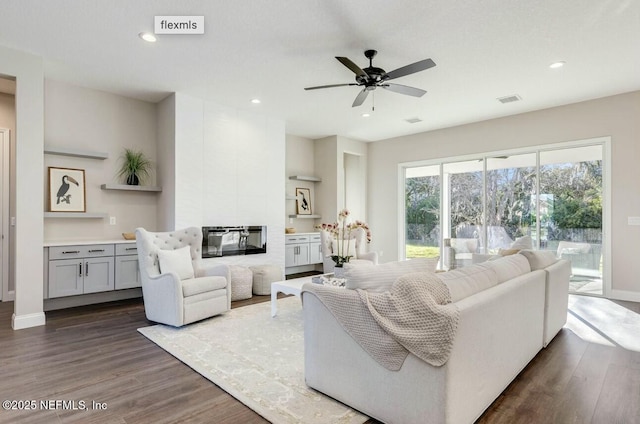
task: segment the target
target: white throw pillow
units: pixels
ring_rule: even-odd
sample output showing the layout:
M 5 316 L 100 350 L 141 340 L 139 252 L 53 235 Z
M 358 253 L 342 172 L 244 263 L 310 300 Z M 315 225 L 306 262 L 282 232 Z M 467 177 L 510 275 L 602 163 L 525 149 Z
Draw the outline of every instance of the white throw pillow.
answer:
M 190 246 L 186 246 L 181 248 L 173 250 L 159 250 L 157 252 L 161 273 L 166 273 L 173 272 L 177 274 L 180 280 L 189 279 L 194 278 L 194 271 L 191 256 Z
M 397 278 L 406 274 L 418 272 L 435 272 L 439 257 L 433 258 L 417 258 L 404 261 L 390 262 L 377 265 L 369 264 L 345 264 L 345 273 L 346 283 L 345 287 L 348 289 L 364 289 L 373 292 L 381 292 L 388 291 Z
M 519 250 L 528 249 L 532 249 L 533 245 L 533 241 L 531 237 L 532 236 L 521 236 L 523 237 L 516 238 L 516 240 L 511 244 L 510 249 L 521 249 Z
M 558 260 L 553 251 L 533 250 L 521 250 L 518 254 L 525 256 L 529 262 L 532 271 L 533 271 L 545 268 L 553 264 Z

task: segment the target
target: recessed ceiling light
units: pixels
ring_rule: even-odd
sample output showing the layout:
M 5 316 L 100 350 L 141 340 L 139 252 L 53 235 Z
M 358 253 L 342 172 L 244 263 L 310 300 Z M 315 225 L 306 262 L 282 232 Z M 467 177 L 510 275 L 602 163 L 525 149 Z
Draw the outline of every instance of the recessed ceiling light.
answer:
M 157 40 L 157 39 L 154 34 L 147 32 L 142 32 L 138 34 L 139 37 L 145 41 L 150 42 L 156 42 Z
M 261 102 L 261 100 L 256 98 L 255 98 L 251 100 L 251 103 L 256 104 L 260 104 Z
M 561 68 L 567 63 L 564 61 L 557 61 L 559 62 L 555 62 L 548 66 L 552 69 L 556 69 Z
M 371 116 L 370 113 L 363 113 L 361 116 L 365 118 L 367 118 Z

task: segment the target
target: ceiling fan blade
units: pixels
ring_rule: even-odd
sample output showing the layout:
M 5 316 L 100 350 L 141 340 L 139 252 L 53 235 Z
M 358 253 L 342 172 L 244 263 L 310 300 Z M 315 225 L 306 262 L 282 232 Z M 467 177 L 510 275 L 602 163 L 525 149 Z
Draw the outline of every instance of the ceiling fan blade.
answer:
M 356 86 L 359 84 L 353 83 L 347 83 L 343 84 L 339 84 L 327 85 L 310 87 L 303 88 L 306 90 L 311 90 L 320 89 L 337 87 L 348 86 Z
M 336 59 L 342 63 L 342 64 L 348 68 L 358 76 L 368 76 L 368 74 L 357 65 L 349 59 L 345 57 L 336 57 Z
M 393 79 L 408 75 L 428 69 L 437 65 L 430 59 L 426 59 L 421 61 L 396 69 L 387 73 L 385 80 Z
M 420 97 L 424 95 L 426 91 L 418 88 L 397 84 L 386 83 L 380 86 L 384 87 L 383 88 L 393 92 L 416 97 Z
M 369 93 L 369 91 L 365 88 L 358 94 L 354 101 L 352 105 L 352 107 L 356 107 L 362 105 Z

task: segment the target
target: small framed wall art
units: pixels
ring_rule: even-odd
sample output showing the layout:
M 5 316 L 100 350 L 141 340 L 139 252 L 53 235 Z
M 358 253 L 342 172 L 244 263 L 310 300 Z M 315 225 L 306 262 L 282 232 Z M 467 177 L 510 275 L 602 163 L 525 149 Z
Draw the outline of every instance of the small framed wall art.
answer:
M 301 215 L 312 215 L 311 202 L 311 188 L 296 188 L 296 214 Z
M 49 212 L 86 212 L 86 200 L 85 171 L 80 169 L 49 167 L 48 174 Z

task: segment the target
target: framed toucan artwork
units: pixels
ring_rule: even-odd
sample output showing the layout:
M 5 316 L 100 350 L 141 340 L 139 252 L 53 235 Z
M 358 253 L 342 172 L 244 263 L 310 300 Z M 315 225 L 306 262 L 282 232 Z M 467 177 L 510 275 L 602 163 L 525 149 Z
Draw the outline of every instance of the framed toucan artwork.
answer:
M 49 212 L 86 212 L 86 200 L 85 171 L 81 169 L 50 167 L 48 168 L 49 202 Z

